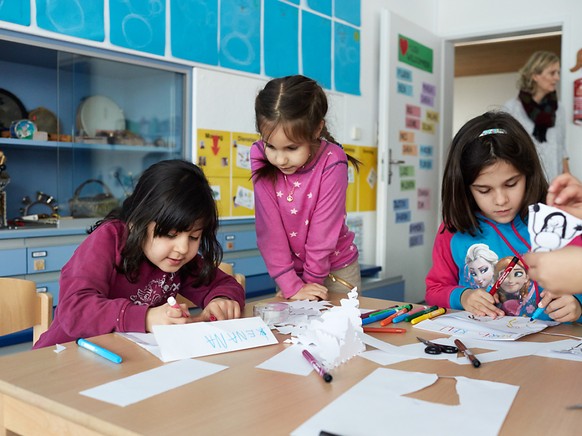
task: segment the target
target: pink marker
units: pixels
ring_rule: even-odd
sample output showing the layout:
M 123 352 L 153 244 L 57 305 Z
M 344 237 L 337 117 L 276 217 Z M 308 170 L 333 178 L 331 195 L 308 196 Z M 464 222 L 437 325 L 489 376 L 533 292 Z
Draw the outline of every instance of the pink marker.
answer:
M 178 304 L 175 298 L 176 297 L 171 296 L 167 298 L 167 303 L 173 308 L 182 310 L 181 306 Z M 182 311 L 182 317 L 188 317 L 191 315 L 190 314 L 184 311 Z

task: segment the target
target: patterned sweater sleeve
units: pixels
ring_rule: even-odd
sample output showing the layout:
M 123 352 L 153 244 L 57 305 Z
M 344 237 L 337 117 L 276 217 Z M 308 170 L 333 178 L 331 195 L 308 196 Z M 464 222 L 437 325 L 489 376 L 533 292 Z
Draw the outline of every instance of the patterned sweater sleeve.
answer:
M 425 280 L 426 286 L 426 293 L 425 297 L 427 304 L 461 310 L 463 309 L 460 301 L 460 297 L 465 288 L 459 286 L 459 269 L 454 260 L 452 255 L 451 242 L 453 234 L 447 230 L 443 231 L 445 225 L 441 224 L 436 236 L 433 248 L 432 256 L 433 264 Z

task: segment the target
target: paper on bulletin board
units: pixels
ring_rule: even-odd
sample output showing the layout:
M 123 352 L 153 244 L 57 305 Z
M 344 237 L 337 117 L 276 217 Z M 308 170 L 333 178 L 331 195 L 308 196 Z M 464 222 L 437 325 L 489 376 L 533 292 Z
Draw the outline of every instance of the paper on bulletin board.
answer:
M 254 193 L 252 183 L 252 181 L 244 177 L 233 177 L 232 182 L 233 189 L 232 189 L 231 216 L 241 217 L 246 216 L 254 216 L 255 209 L 254 208 Z
M 153 332 L 160 349 L 161 355 L 164 362 L 218 354 L 279 343 L 270 329 L 260 317 L 252 317 L 211 322 L 202 322 L 174 325 L 153 325 Z
M 232 137 L 231 148 L 232 176 L 233 178 L 237 177 L 250 179 L 251 174 L 250 153 L 251 145 L 261 138 L 258 134 L 236 132 L 232 132 Z
M 198 129 L 197 134 L 197 153 L 198 159 L 197 164 L 201 167 L 208 178 L 228 175 L 230 178 L 230 143 L 231 133 L 227 131 L 212 130 L 204 129 Z
M 350 162 L 348 165 L 348 186 L 346 194 L 346 212 L 354 212 L 358 211 L 359 178 L 356 175 L 356 171 L 353 165 Z M 343 148 L 346 154 L 359 160 L 359 147 L 353 145 L 343 144 Z
M 377 177 L 378 149 L 375 147 L 358 147 L 360 151 L 358 158 L 362 163 L 358 176 L 360 180 L 359 187 L 359 205 L 358 209 L 360 212 L 369 211 L 375 211 L 377 207 L 376 205 L 377 191 Z
M 220 177 L 207 175 L 208 180 L 212 190 L 217 205 L 218 213 L 221 218 L 224 217 L 231 216 L 231 181 L 230 177 L 226 176 Z

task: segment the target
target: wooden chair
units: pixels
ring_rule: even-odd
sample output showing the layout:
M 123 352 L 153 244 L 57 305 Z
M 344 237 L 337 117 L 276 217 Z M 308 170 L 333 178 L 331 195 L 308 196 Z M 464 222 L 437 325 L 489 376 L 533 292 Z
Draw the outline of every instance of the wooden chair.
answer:
M 245 289 L 246 281 L 246 277 L 242 274 L 238 273 L 234 273 L 232 264 L 227 263 L 223 262 L 218 266 L 222 271 L 228 274 L 233 276 L 240 285 Z M 181 295 L 179 293 L 176 298 L 177 302 L 180 303 L 187 304 L 189 308 L 197 307 L 193 303 Z
M 24 330 L 33 327 L 33 344 L 37 341 L 41 334 L 48 329 L 52 320 L 53 311 L 52 296 L 49 292 L 36 293 L 36 285 L 34 281 L 11 278 L 0 278 L 0 335 L 4 335 Z

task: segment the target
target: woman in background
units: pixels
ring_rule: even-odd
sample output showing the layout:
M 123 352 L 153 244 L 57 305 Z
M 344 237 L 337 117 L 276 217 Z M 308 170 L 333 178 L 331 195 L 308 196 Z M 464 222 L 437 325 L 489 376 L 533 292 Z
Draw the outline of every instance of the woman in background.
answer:
M 556 90 L 560 77 L 560 59 L 556 54 L 545 51 L 537 51 L 531 55 L 529 59 L 519 72 L 518 86 L 519 90 L 518 96 L 505 103 L 505 110 L 515 117 L 524 127 L 531 137 L 535 145 L 548 182 L 563 172 L 569 172 L 567 162 L 567 154 L 565 146 L 565 114 L 563 108 L 559 104 Z

